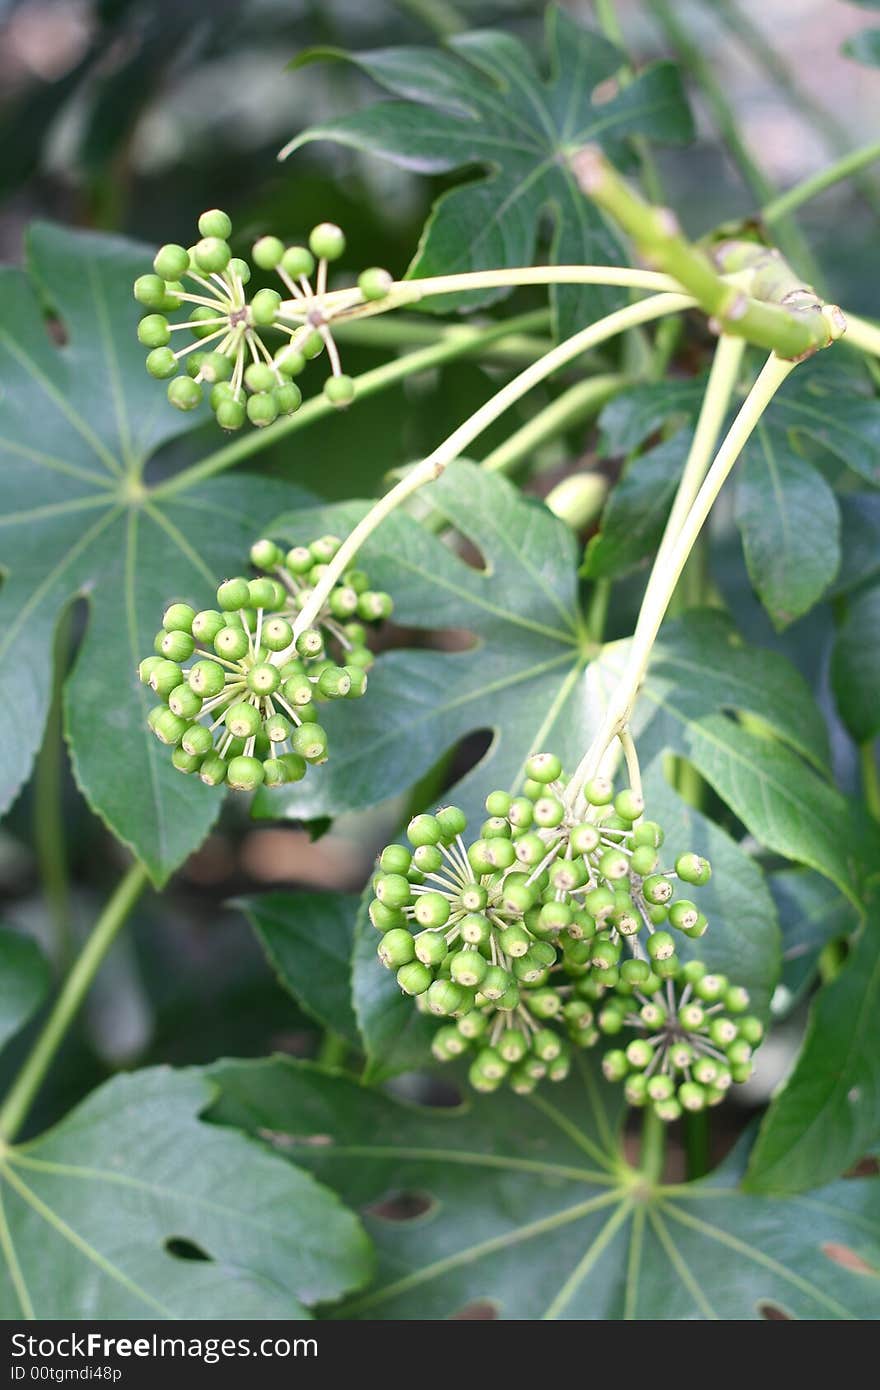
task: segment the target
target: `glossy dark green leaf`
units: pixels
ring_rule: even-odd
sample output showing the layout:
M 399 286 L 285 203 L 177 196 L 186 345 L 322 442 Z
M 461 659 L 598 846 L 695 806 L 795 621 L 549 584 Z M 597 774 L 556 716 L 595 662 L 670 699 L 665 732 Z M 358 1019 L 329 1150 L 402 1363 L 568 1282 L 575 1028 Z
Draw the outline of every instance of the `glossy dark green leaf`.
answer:
M 753 1191 L 796 1193 L 835 1177 L 880 1144 L 880 909 L 875 892 L 867 903 L 865 923 L 856 944 L 835 979 L 821 989 L 813 1002 L 806 1038 L 794 1070 L 764 1118 L 750 1162 L 748 1184 Z
M 618 394 L 604 407 L 599 420 L 600 432 L 599 448 L 602 456 L 630 454 L 654 434 L 692 420 L 699 410 L 707 377 L 684 379 L 668 378 L 658 382 L 637 384 Z
M 304 1318 L 310 1305 L 335 1299 L 362 1284 L 370 1272 L 369 1244 L 357 1219 L 309 1175 L 281 1161 L 245 1135 L 206 1124 L 198 1117 L 212 1099 L 213 1088 L 201 1072 L 158 1069 L 118 1077 L 102 1086 L 53 1129 L 36 1140 L 6 1151 L 0 1164 L 0 1310 L 4 1319 L 83 1320 L 99 1314 L 106 1319 Z
M 424 174 L 479 167 L 484 175 L 440 196 L 409 272 L 418 277 L 532 263 L 542 217 L 549 214 L 555 223 L 551 255 L 560 264 L 620 263 L 620 245 L 594 207 L 582 196 L 567 167 L 571 154 L 588 143 L 600 142 L 613 157 L 624 154 L 626 137 L 639 133 L 656 140 L 682 142 L 692 138 L 692 123 L 677 69 L 665 61 L 645 67 L 632 82 L 609 92 L 607 85 L 626 59 L 602 37 L 579 26 L 557 5 L 547 10 L 547 50 L 551 77 L 545 80 L 526 45 L 503 32 L 476 31 L 451 38 L 448 50 L 404 47 L 351 55 L 334 49 L 313 50 L 296 58 L 295 64 L 322 59 L 348 59 L 393 96 L 350 115 L 318 123 L 297 136 L 287 148 L 292 151 L 316 140 L 334 140 Z M 553 293 L 562 337 L 623 301 L 620 292 L 591 288 Z M 499 296 L 484 294 L 442 299 L 441 307 L 470 306 Z
M 774 998 L 774 1015 L 789 1014 L 815 980 L 821 951 L 830 941 L 846 939 L 854 933 L 859 924 L 859 916 L 854 906 L 833 883 L 811 870 L 787 868 L 769 876 L 768 885 L 776 904 L 782 935 L 782 972 L 780 984 L 781 999 Z
M 48 708 L 53 633 L 61 611 L 78 595 L 90 606 L 86 635 L 66 691 L 66 721 L 75 777 L 92 808 L 134 849 L 158 883 L 201 842 L 218 813 L 220 798 L 196 779 L 178 774 L 144 723 L 152 699 L 136 677 L 137 661 L 149 652 L 166 603 L 176 597 L 207 607 L 218 579 L 241 568 L 251 542 L 271 515 L 302 493 L 270 480 L 221 478 L 177 494 L 170 502 L 153 493 L 143 474 L 154 451 L 193 423 L 167 405 L 162 385 L 148 377 L 135 331 L 139 311 L 130 296 L 132 278 L 150 266 L 148 250 L 115 238 L 37 226 L 28 243 L 28 272 L 0 271 L 0 459 L 4 471 L 3 562 L 7 572 L 0 599 L 0 689 L 7 714 L 0 746 L 0 806 L 7 807 L 28 775 Z M 48 302 L 67 340 L 59 348 L 43 315 Z
M 780 631 L 815 605 L 835 578 L 840 562 L 840 518 L 835 495 L 821 473 L 769 430 L 760 427 L 737 469 L 736 494 L 736 518 L 740 529 L 749 576 L 776 628 Z
M 581 573 L 592 579 L 617 577 L 655 552 L 659 544 L 692 438 L 691 430 L 682 430 L 672 437 L 632 459 L 612 491 L 602 517 L 600 529 L 588 542 Z
M 44 955 L 33 939 L 8 929 L 0 929 L 0 1049 L 18 1032 L 45 999 L 50 983 L 50 970 Z
M 351 963 L 352 998 L 367 1058 L 366 1079 L 375 1082 L 400 1073 L 419 1069 L 430 1063 L 430 1043 L 436 1028 L 436 1022 L 422 1014 L 414 1007 L 412 998 L 402 993 L 393 974 L 380 965 L 376 952 L 379 936 L 369 918 L 367 909 L 373 893 L 368 888 L 362 899 L 356 921 L 354 948 Z
M 359 901 L 357 896 L 337 893 L 296 893 L 274 892 L 239 900 L 236 904 L 246 913 L 281 984 L 322 1026 L 338 1034 L 356 1047 L 361 1044 L 351 999 L 351 961 L 355 918 Z
M 838 630 L 832 655 L 831 675 L 835 698 L 842 718 L 856 741 L 863 742 L 874 738 L 880 731 L 880 584 L 875 584 L 848 600 L 845 618 Z
M 841 565 L 832 589 L 833 594 L 845 593 L 865 582 L 880 577 L 880 495 L 871 491 L 840 495 L 838 499 L 841 521 Z
M 572 1080 L 519 1099 L 508 1093 L 468 1098 L 460 1108 L 440 1111 L 408 1105 L 306 1064 L 280 1059 L 264 1063 L 219 1065 L 213 1072 L 222 1089 L 216 1119 L 275 1136 L 279 1151 L 309 1167 L 363 1215 L 378 1252 L 376 1281 L 338 1310 L 343 1317 L 369 1319 L 443 1319 L 483 1304 L 505 1319 L 654 1320 L 762 1318 L 768 1306 L 800 1319 L 873 1318 L 876 1314 L 876 1278 L 852 1268 L 857 1259 L 868 1270 L 880 1267 L 880 1185 L 874 1178 L 840 1182 L 803 1199 L 745 1195 L 738 1189 L 740 1155 L 735 1155 L 707 1182 L 656 1187 L 625 1162 L 618 1135 L 618 1089 L 601 1081 L 586 1061 Z
M 819 459 L 840 463 L 876 486 L 880 484 L 880 401 L 871 393 L 863 376 L 828 353 L 806 363 L 788 379 L 768 411 L 766 422 L 768 429 L 788 432 L 795 441 L 816 450 Z

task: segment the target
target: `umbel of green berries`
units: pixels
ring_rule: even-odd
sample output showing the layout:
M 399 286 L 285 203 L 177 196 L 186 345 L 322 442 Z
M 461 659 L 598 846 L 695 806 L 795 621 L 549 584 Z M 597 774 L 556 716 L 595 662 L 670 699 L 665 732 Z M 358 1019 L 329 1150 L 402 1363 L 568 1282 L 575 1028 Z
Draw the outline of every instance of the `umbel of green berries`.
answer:
M 333 321 L 387 295 L 393 281 L 388 273 L 375 267 L 362 273 L 356 288 L 327 294 L 327 265 L 344 254 L 345 238 L 340 228 L 327 222 L 314 227 L 305 246 L 287 246 L 275 236 L 262 236 L 252 247 L 252 264 L 278 275 L 284 294 L 273 288 L 261 288 L 248 300 L 246 288 L 252 276 L 251 263 L 230 253 L 231 220 L 225 212 L 215 208 L 202 214 L 198 222 L 199 240 L 189 249 L 173 243 L 162 246 L 154 259 L 153 272 L 137 277 L 133 296 L 147 310 L 138 327 L 138 339 L 148 350 L 146 368 L 154 378 L 169 379 L 168 400 L 182 411 L 194 410 L 207 394 L 217 420 L 224 430 L 239 430 L 247 421 L 261 428 L 299 409 L 303 395 L 295 380 L 309 360 L 326 351 L 330 369 L 323 392 L 330 403 L 344 408 L 354 397 L 354 381 L 343 373 L 332 331 Z
M 747 1081 L 753 1072 L 752 1053 L 764 1034 L 760 1019 L 747 1013 L 750 998 L 743 987 L 731 984 L 726 976 L 710 972 L 702 961 L 692 960 L 678 965 L 674 976 L 662 981 L 656 978 L 618 988 L 599 1011 L 598 1026 L 605 1035 L 629 1034 L 629 1039 L 606 1053 L 601 1064 L 606 1080 L 623 1083 L 627 1102 L 636 1107 L 651 1106 L 662 1121 L 674 1121 L 684 1112 L 697 1112 L 722 1102 L 731 1084 Z
M 199 775 L 203 782 L 247 791 L 301 780 L 309 764 L 326 762 L 329 742 L 320 721 L 320 706 L 329 701 L 358 698 L 365 693 L 372 654 L 366 644 L 367 626 L 391 615 L 391 596 L 371 589 L 365 573 L 351 569 L 335 584 L 313 625 L 294 635 L 294 625 L 341 543 L 337 537 L 327 536 L 285 552 L 272 540 L 261 539 L 251 549 L 251 561 L 262 573 L 258 578 L 236 577 L 223 581 L 217 591 L 217 608 L 197 611 L 185 603 L 173 603 L 166 611 L 151 654 L 140 661 L 139 677 L 160 699 L 147 720 L 158 740 L 172 748 L 172 763 L 181 772 Z
M 486 798 L 487 816 L 475 841 L 465 843 L 465 815 L 452 805 L 414 819 L 407 829 L 408 846 L 389 844 L 380 856 L 369 917 L 382 935 L 377 955 L 421 1009 L 446 1020 L 434 1037 L 433 1052 L 441 1062 L 472 1053 L 468 1077 L 478 1090 L 493 1091 L 505 1080 L 519 1093 L 530 1092 L 542 1077 L 561 1081 L 569 1070 L 572 1047 L 592 1047 L 617 1019 L 630 1016 L 634 988 L 648 998 L 677 978 L 681 966 L 675 951 L 675 934 L 698 937 L 706 931 L 707 919 L 690 899 L 674 897 L 676 882 L 699 887 L 711 876 L 708 861 L 689 851 L 679 855 L 672 870 L 661 868 L 662 828 L 644 819 L 642 799 L 628 788 L 618 792 L 602 777 L 585 787 L 586 810 L 574 811 L 566 798 L 560 759 L 549 752 L 528 759 L 522 796 L 495 791 Z M 618 998 L 626 1001 L 622 1011 L 607 1012 Z

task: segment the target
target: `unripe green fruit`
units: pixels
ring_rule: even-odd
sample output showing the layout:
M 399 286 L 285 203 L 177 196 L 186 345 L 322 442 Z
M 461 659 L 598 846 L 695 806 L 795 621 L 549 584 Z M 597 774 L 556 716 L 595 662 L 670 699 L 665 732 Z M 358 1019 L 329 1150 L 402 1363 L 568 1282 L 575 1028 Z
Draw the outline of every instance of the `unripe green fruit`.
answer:
M 193 622 L 196 615 L 195 611 L 190 605 L 183 603 L 173 603 L 163 613 L 163 627 L 167 632 L 180 631 L 191 635 L 193 628 Z
M 604 1076 L 610 1082 L 618 1082 L 623 1080 L 628 1074 L 630 1067 L 626 1054 L 620 1049 L 612 1049 L 604 1055 L 601 1065 Z
M 377 267 L 372 267 L 363 271 L 358 278 L 358 287 L 366 301 L 375 301 L 385 298 L 393 286 L 393 278 L 388 271 Z
M 457 1021 L 457 1030 L 465 1040 L 473 1040 L 483 1036 L 488 1026 L 488 1018 L 484 1013 L 474 1010 L 462 1015 Z
M 285 557 L 285 565 L 291 574 L 298 576 L 305 574 L 312 567 L 313 558 L 308 547 L 302 546 L 295 546 L 288 551 Z
M 671 1098 L 664 1101 L 654 1102 L 654 1109 L 659 1119 L 667 1123 L 671 1123 L 676 1121 L 680 1118 L 682 1111 L 681 1105 L 677 1099 Z
M 167 319 L 162 315 L 155 313 L 146 316 L 140 320 L 137 330 L 138 341 L 143 345 L 153 349 L 165 346 L 170 342 L 171 333 Z
M 560 1015 L 562 1008 L 562 1000 L 559 994 L 552 988 L 538 988 L 529 993 L 529 1008 L 536 1018 L 549 1019 Z
M 621 1008 L 609 1002 L 600 1012 L 597 1019 L 600 1030 L 607 1035 L 614 1035 L 622 1031 L 624 1023 L 624 1015 Z
M 344 698 L 348 696 L 351 685 L 351 680 L 345 669 L 341 668 L 330 667 L 321 672 L 317 685 L 317 689 L 324 698 L 329 699 Z
M 167 395 L 170 404 L 183 411 L 193 410 L 202 402 L 203 392 L 200 385 L 187 376 L 178 376 L 171 381 L 168 388 Z
M 180 746 L 176 746 L 172 752 L 172 764 L 176 770 L 186 774 L 192 774 L 198 771 L 201 764 L 201 757 L 190 755 Z
M 280 687 L 280 673 L 277 666 L 270 663 L 261 663 L 252 667 L 247 676 L 247 686 L 254 693 L 260 696 L 267 696 L 272 694 Z
M 739 1033 L 752 1047 L 756 1047 L 762 1040 L 764 1032 L 763 1023 L 755 1016 L 743 1016 L 738 1019 Z
M 338 259 L 345 251 L 345 237 L 340 228 L 334 224 L 326 222 L 317 225 L 311 232 L 309 238 L 309 247 L 313 255 L 317 258 L 330 261 Z
M 432 1051 L 439 1060 L 445 1060 L 462 1055 L 467 1049 L 467 1041 L 461 1034 L 458 1028 L 453 1025 L 448 1025 L 439 1029 L 432 1042 Z
M 535 1055 L 545 1062 L 552 1061 L 560 1055 L 563 1049 L 563 1041 L 557 1033 L 549 1029 L 541 1029 L 534 1037 L 532 1043 L 532 1049 Z
M 465 950 L 457 952 L 449 957 L 449 966 L 452 979 L 463 986 L 478 988 L 486 976 L 490 963 L 476 950 Z
M 481 982 L 480 991 L 485 998 L 497 1003 L 503 998 L 513 983 L 511 975 L 501 966 L 490 966 Z
M 162 706 L 150 712 L 149 720 L 150 728 L 159 740 L 166 745 L 173 746 L 179 743 L 187 727 L 187 721 L 179 717 L 166 707 Z
M 734 1014 L 740 1014 L 745 1012 L 749 1006 L 750 998 L 747 990 L 740 986 L 730 986 L 724 994 L 724 1004 L 727 1011 Z
M 277 652 L 285 650 L 290 644 L 292 640 L 292 627 L 286 619 L 275 617 L 264 622 L 262 632 L 262 642 L 270 652 Z
M 692 960 L 685 963 L 682 970 L 682 978 L 686 983 L 695 984 L 707 971 L 705 964 L 697 960 Z
M 752 1049 L 748 1042 L 743 1038 L 737 1038 L 727 1047 L 726 1051 L 729 1062 L 733 1069 L 750 1061 L 752 1056 Z
M 218 755 L 209 753 L 202 761 L 199 771 L 200 780 L 208 786 L 218 786 L 225 782 L 227 774 L 227 762 Z
M 281 269 L 293 279 L 311 276 L 315 268 L 314 256 L 303 246 L 291 246 L 284 251 L 280 261 Z
M 618 817 L 625 821 L 631 823 L 640 817 L 644 810 L 644 801 L 642 796 L 630 789 L 623 789 L 614 799 L 614 808 Z
M 413 865 L 422 873 L 439 873 L 443 866 L 443 855 L 438 847 L 431 845 L 417 846 L 412 856 Z
M 573 827 L 570 836 L 570 842 L 573 853 L 580 855 L 590 854 L 599 844 L 600 832 L 596 826 L 585 822 Z
M 711 1004 L 721 999 L 728 987 L 728 981 L 726 976 L 714 973 L 707 973 L 694 985 L 694 993 L 701 1001 Z
M 217 238 L 225 240 L 230 236 L 232 229 L 231 220 L 225 212 L 217 208 L 204 211 L 198 219 L 198 228 L 202 237 Z
M 201 724 L 192 724 L 182 736 L 181 745 L 185 752 L 200 759 L 213 750 L 213 738 L 209 729 Z
M 157 662 L 151 666 L 148 681 L 153 691 L 163 699 L 167 699 L 171 692 L 181 683 L 182 675 L 180 667 L 175 661 L 159 658 Z
M 169 707 L 173 713 L 182 718 L 189 720 L 194 719 L 201 710 L 202 700 L 187 684 L 181 683 L 170 694 L 168 698 Z
M 250 305 L 250 313 L 254 324 L 265 327 L 270 326 L 275 322 L 281 303 L 281 297 L 279 293 L 272 289 L 265 288 L 258 291 L 254 296 Z
M 247 417 L 246 409 L 243 402 L 229 398 L 220 401 L 216 407 L 215 416 L 218 424 L 223 430 L 232 431 L 240 429 L 244 424 Z
M 258 710 L 251 704 L 240 702 L 230 707 L 227 713 L 225 723 L 228 730 L 236 737 L 246 739 L 255 736 L 260 729 L 261 719 Z
M 626 855 L 619 850 L 609 849 L 602 853 L 598 865 L 599 873 L 606 879 L 612 881 L 618 881 L 628 876 L 629 870 L 629 862 Z
M 607 886 L 601 886 L 591 890 L 586 895 L 584 901 L 586 909 L 598 923 L 602 923 L 617 909 L 614 894 Z
M 675 943 L 673 937 L 666 931 L 657 931 L 647 938 L 647 951 L 654 963 L 667 960 L 675 954 Z
M 186 660 L 192 655 L 194 648 L 194 640 L 189 633 L 181 631 L 162 632 L 157 635 L 156 644 L 157 652 L 167 659 L 178 663 Z
M 309 722 L 301 725 L 295 730 L 291 740 L 294 751 L 311 763 L 323 761 L 327 754 L 327 735 L 323 728 L 317 723 Z
M 306 359 L 302 353 L 289 347 L 279 349 L 275 356 L 274 362 L 277 369 L 285 376 L 289 378 L 298 376 L 305 369 Z
M 234 370 L 234 364 L 230 358 L 218 351 L 211 351 L 205 355 L 200 368 L 200 373 L 203 379 L 211 383 L 219 384 L 229 382 Z
M 406 993 L 410 995 L 421 995 L 428 990 L 432 982 L 432 976 L 429 968 L 415 960 L 399 968 L 396 976 L 399 987 Z
M 628 984 L 636 986 L 642 985 L 650 974 L 650 967 L 646 961 L 639 959 L 633 959 L 623 962 L 620 968 L 623 980 Z
M 217 633 L 213 644 L 216 654 L 228 660 L 235 661 L 240 660 L 247 655 L 249 648 L 248 639 L 242 628 L 237 626 L 226 626 Z
M 411 899 L 411 886 L 409 882 L 403 875 L 396 873 L 382 875 L 375 880 L 374 889 L 376 896 L 385 907 L 394 909 L 403 907 L 409 904 Z
M 641 1074 L 627 1076 L 624 1087 L 624 1095 L 629 1105 L 638 1108 L 644 1107 L 648 1099 L 646 1078 Z
M 668 1100 L 674 1096 L 675 1090 L 675 1084 L 670 1076 L 659 1074 L 647 1079 L 647 1093 L 649 1098 L 655 1102 Z
M 378 957 L 386 968 L 396 969 L 411 962 L 415 957 L 415 945 L 412 935 L 404 928 L 393 928 L 384 934 L 378 945 L 377 950 Z
M 369 905 L 368 912 L 371 921 L 376 930 L 384 932 L 396 927 L 404 926 L 406 922 L 405 914 L 401 910 L 385 905 L 377 897 Z
M 367 591 L 359 595 L 358 602 L 358 614 L 364 621 L 373 622 L 381 621 L 390 617 L 393 610 L 393 602 L 389 594 L 377 591 Z
M 274 236 L 264 236 L 256 241 L 252 248 L 252 259 L 259 268 L 267 271 L 276 269 L 281 262 L 285 249 L 282 241 Z
M 690 1002 L 680 1007 L 678 1013 L 678 1019 L 681 1026 L 687 1032 L 699 1031 L 705 1022 L 705 1014 L 701 1005 L 695 1002 Z
M 330 376 L 324 383 L 323 392 L 326 399 L 335 406 L 341 408 L 347 407 L 355 397 L 355 383 L 351 377 L 343 374 Z
M 249 397 L 246 404 L 247 415 L 252 424 L 260 428 L 266 427 L 274 422 L 278 415 L 278 405 L 272 392 L 260 392 Z
M 216 236 L 204 236 L 196 245 L 194 249 L 194 258 L 200 270 L 207 274 L 219 273 L 226 269 L 231 257 L 229 245 L 223 238 Z
M 385 847 L 380 855 L 379 866 L 383 874 L 393 874 L 405 876 L 408 872 L 412 861 L 412 857 L 409 851 L 404 846 L 393 844 Z
M 481 946 L 487 944 L 491 937 L 491 924 L 488 918 L 481 913 L 471 912 L 461 919 L 458 925 L 462 940 L 471 945 Z
M 288 739 L 292 727 L 290 723 L 283 715 L 277 713 L 270 716 L 263 721 L 263 732 L 272 744 L 284 742 Z
M 673 886 L 669 879 L 660 874 L 654 874 L 645 879 L 642 886 L 642 891 L 646 901 L 654 905 L 665 905 L 671 898 L 673 894 Z
M 189 269 L 190 261 L 189 253 L 180 245 L 170 243 L 162 246 L 156 254 L 153 264 L 156 275 L 164 281 L 177 281 Z
M 412 819 L 407 828 L 407 837 L 414 846 L 439 844 L 443 836 L 443 830 L 440 822 L 437 817 L 427 814 L 421 814 Z
M 654 1058 L 654 1046 L 644 1039 L 635 1039 L 628 1044 L 625 1053 L 628 1063 L 636 1069 L 643 1071 Z
M 414 909 L 414 916 L 419 925 L 424 928 L 438 929 L 446 924 L 450 915 L 450 903 L 442 894 L 435 892 L 425 892 L 418 895 Z
M 545 752 L 532 755 L 527 759 L 524 770 L 527 778 L 544 784 L 548 784 L 558 779 L 562 773 L 562 765 L 560 759 L 554 754 Z
M 679 856 L 675 864 L 675 869 L 680 879 L 697 886 L 703 886 L 708 882 L 711 876 L 711 867 L 709 861 L 694 853 L 686 853 Z
M 238 610 L 248 605 L 249 597 L 248 581 L 242 577 L 236 577 L 222 582 L 217 590 L 217 601 L 220 609 L 226 611 Z
M 584 787 L 583 793 L 587 801 L 594 806 L 603 806 L 611 803 L 613 795 L 613 787 L 608 778 L 597 776 L 589 781 Z
M 295 413 L 302 403 L 302 392 L 292 381 L 275 386 L 273 393 L 279 414 L 288 415 Z
M 300 351 L 306 360 L 312 360 L 320 355 L 324 347 L 324 342 L 319 332 L 313 332 L 307 339 L 300 344 Z
M 141 660 L 138 666 L 138 673 L 140 681 L 144 684 L 148 686 L 153 670 L 160 665 L 163 659 L 158 655 L 154 654 Z
M 244 380 L 248 390 L 254 393 L 271 391 L 276 380 L 272 370 L 267 364 L 260 362 L 254 362 L 249 365 L 244 373 Z
M 448 950 L 443 933 L 429 930 L 421 933 L 415 938 L 415 956 L 425 965 L 436 968 L 447 958 Z
M 161 346 L 154 348 L 146 357 L 146 368 L 149 374 L 156 379 L 167 379 L 173 376 L 177 370 L 177 362 L 170 347 Z
M 677 929 L 687 931 L 695 926 L 699 918 L 699 911 L 695 904 L 685 899 L 680 899 L 669 906 L 669 920 L 671 925 Z
M 165 281 L 159 276 L 155 274 L 145 274 L 140 276 L 134 281 L 133 290 L 134 297 L 138 302 L 146 307 L 156 310 L 162 310 L 166 296 Z
M 714 1083 L 718 1074 L 718 1063 L 711 1057 L 704 1056 L 697 1058 L 693 1065 L 692 1071 L 695 1081 L 701 1085 L 710 1085 Z

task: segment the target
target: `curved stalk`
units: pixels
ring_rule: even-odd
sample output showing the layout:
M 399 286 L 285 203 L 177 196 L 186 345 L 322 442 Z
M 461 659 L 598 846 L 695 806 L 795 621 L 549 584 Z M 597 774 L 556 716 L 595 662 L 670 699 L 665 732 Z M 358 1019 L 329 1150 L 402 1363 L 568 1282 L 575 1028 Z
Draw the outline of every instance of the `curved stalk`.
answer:
M 731 426 L 700 488 L 683 524 L 660 564 L 655 564 L 643 601 L 623 674 L 610 702 L 602 725 L 571 779 L 566 795 L 569 806 L 577 805 L 584 784 L 595 775 L 609 746 L 627 729 L 635 699 L 646 670 L 654 642 L 689 554 L 725 481 L 771 400 L 796 364 L 771 355 L 754 384 Z
M 137 862 L 127 872 L 106 905 L 77 958 L 31 1051 L 0 1108 L 0 1141 L 12 1142 L 26 1119 L 32 1103 L 70 1024 L 81 1006 L 97 972 L 120 929 L 148 881 L 147 870 Z
M 459 457 L 485 429 L 531 389 L 567 363 L 629 328 L 692 307 L 693 299 L 677 294 L 662 294 L 614 312 L 571 337 L 521 372 L 461 425 L 374 505 L 347 537 L 323 574 L 297 618 L 293 630 L 294 641 L 306 629 L 312 626 L 336 583 L 349 567 L 361 546 L 386 517 L 419 488 L 439 477 L 450 462 Z
M 827 167 L 797 184 L 765 205 L 761 211 L 761 217 L 767 225 L 772 226 L 801 206 L 831 186 L 856 174 L 867 166 L 880 160 L 880 141 L 875 141 L 842 157 Z

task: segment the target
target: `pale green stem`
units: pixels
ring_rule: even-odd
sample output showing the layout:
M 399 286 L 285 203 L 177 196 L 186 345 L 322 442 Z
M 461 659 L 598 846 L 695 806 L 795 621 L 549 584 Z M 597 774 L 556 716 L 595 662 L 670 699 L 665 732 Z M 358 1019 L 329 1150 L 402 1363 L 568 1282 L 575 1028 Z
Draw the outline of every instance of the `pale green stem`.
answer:
M 849 345 L 874 356 L 880 357 L 880 327 L 866 320 L 847 314 L 846 318 L 847 328 L 844 341 Z
M 760 210 L 762 218 L 768 226 L 773 226 L 808 201 L 835 184 L 850 177 L 870 164 L 880 160 L 880 141 L 876 141 L 848 154 L 829 166 L 799 183 L 774 199 Z
M 608 400 L 627 384 L 627 378 L 618 374 L 603 374 L 576 383 L 511 435 L 504 442 L 482 460 L 483 470 L 491 472 L 510 472 L 524 459 L 528 457 L 547 440 L 553 438 L 584 419 L 593 417 L 606 404 Z
M 136 862 L 127 872 L 106 905 L 75 962 L 47 1019 L 31 1051 L 0 1108 L 0 1140 L 9 1143 L 13 1141 L 25 1120 L 32 1103 L 49 1067 L 117 934 L 148 881 L 147 870 Z
M 386 517 L 419 488 L 439 477 L 450 462 L 461 456 L 480 434 L 531 389 L 567 363 L 632 327 L 691 307 L 694 300 L 684 295 L 662 294 L 616 311 L 574 335 L 516 376 L 442 442 L 432 453 L 415 466 L 383 497 L 377 502 L 351 532 L 325 570 L 295 622 L 293 630 L 294 640 L 315 622 L 335 584 L 350 566 L 360 547 Z
M 63 802 L 64 749 L 62 721 L 62 692 L 70 655 L 72 616 L 69 608 L 59 620 L 54 641 L 52 698 L 34 774 L 33 797 L 33 823 L 34 843 L 40 870 L 40 878 L 53 931 L 56 967 L 63 972 L 71 953 L 71 930 L 67 851 Z
M 664 1123 L 649 1104 L 643 1113 L 639 1167 L 641 1172 L 648 1183 L 653 1186 L 660 1182 L 664 1168 L 667 1131 Z
M 480 328 L 463 325 L 453 327 L 445 339 L 367 372 L 355 379 L 357 397 L 363 399 L 419 373 L 476 352 L 532 326 L 535 321 L 544 322 L 543 310 Z M 169 497 L 187 490 L 208 478 L 237 464 L 280 439 L 303 428 L 317 420 L 336 413 L 337 408 L 322 395 L 305 403 L 298 412 L 263 429 L 252 430 L 155 487 L 152 493 L 153 497 Z
M 726 415 L 729 409 L 746 346 L 743 339 L 722 335 L 717 344 L 693 439 L 654 564 L 655 571 L 662 568 L 698 493 L 714 455 Z
M 795 364 L 771 355 L 737 414 L 674 541 L 660 563 L 655 563 L 644 597 L 623 674 L 611 698 L 601 727 L 571 779 L 566 795 L 569 806 L 575 806 L 585 783 L 595 775 L 607 750 L 626 728 L 649 661 L 654 642 L 689 554 L 724 483 L 767 407 Z

